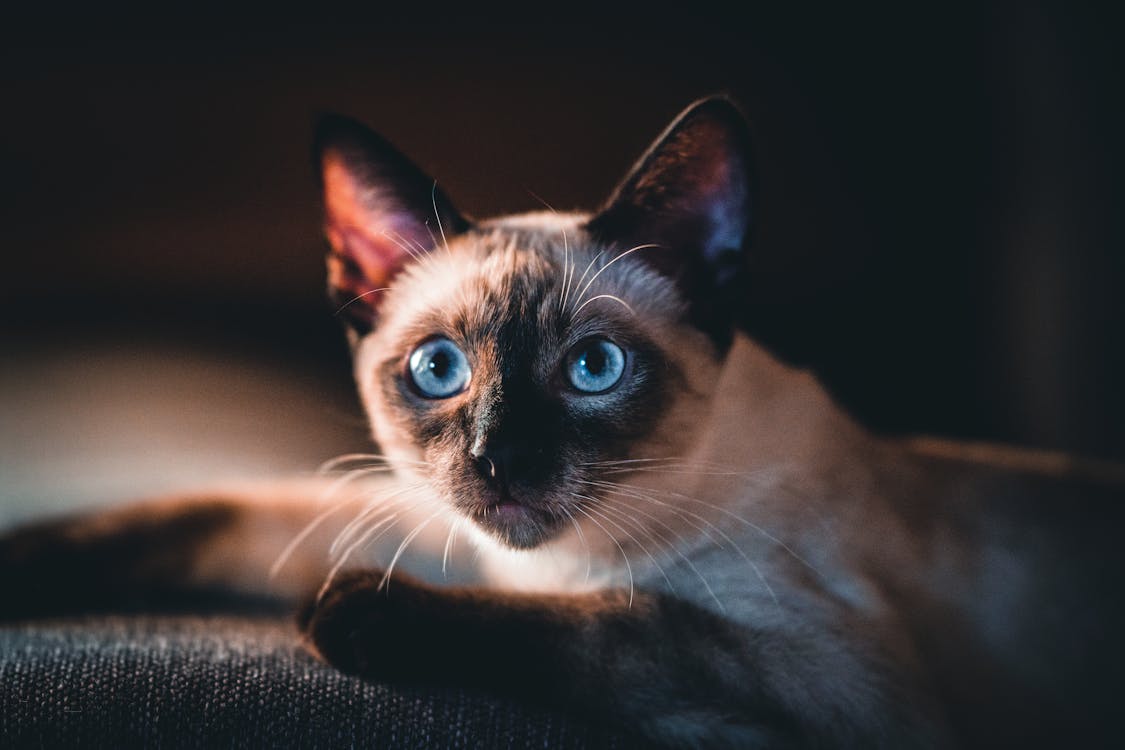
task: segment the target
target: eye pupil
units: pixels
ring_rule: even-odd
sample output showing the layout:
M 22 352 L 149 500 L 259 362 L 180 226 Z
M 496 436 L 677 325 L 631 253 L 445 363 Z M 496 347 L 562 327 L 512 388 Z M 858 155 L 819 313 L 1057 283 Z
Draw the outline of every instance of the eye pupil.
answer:
M 598 375 L 602 373 L 606 365 L 606 357 L 603 351 L 599 348 L 595 347 L 587 350 L 580 360 L 582 365 L 586 369 L 593 375 Z
M 448 372 L 450 363 L 448 355 L 442 351 L 437 351 L 430 360 L 428 364 L 429 368 L 435 377 L 440 378 L 444 378 Z

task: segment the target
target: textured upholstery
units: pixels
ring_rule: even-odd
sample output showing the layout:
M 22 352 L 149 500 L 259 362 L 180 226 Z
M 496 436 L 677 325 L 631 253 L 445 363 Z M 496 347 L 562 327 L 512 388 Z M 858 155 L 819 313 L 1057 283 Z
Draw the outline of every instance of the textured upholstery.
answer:
M 369 683 L 339 673 L 303 652 L 288 618 L 259 615 L 133 615 L 45 621 L 2 626 L 0 636 L 0 747 L 270 747 L 519 748 L 622 747 L 630 744 L 605 729 L 587 726 L 554 714 L 460 691 L 394 687 Z

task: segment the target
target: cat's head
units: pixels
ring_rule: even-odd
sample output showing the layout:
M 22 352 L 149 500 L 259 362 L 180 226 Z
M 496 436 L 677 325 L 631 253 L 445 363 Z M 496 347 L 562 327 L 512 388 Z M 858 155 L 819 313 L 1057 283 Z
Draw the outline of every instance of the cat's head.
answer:
M 510 547 L 533 547 L 584 517 L 597 517 L 603 479 L 636 461 L 684 454 L 695 438 L 732 334 L 732 300 L 737 296 L 750 220 L 751 181 L 747 128 L 736 106 L 716 97 L 689 106 L 638 161 L 601 210 L 591 215 L 548 211 L 475 222 L 460 215 L 437 184 L 381 138 L 354 121 L 333 116 L 322 121 L 315 146 L 325 197 L 330 293 L 350 327 L 355 350 L 357 380 L 379 444 L 400 470 L 425 483 L 430 492 Z

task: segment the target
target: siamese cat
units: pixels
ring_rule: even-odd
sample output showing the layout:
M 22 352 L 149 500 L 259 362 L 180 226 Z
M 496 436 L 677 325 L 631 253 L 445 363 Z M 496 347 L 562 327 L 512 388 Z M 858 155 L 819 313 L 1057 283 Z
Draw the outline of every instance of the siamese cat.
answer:
M 670 746 L 900 748 L 1109 745 L 1111 716 L 1121 701 L 1123 614 L 1121 545 L 1125 473 L 1117 467 L 996 448 L 873 436 L 836 405 L 814 376 L 785 365 L 735 327 L 754 203 L 748 128 L 737 107 L 722 97 L 690 105 L 650 147 L 599 211 L 591 214 L 545 211 L 475 222 L 461 215 L 436 183 L 375 133 L 349 118 L 329 117 L 318 128 L 315 150 L 325 204 L 329 288 L 353 344 L 356 382 L 383 458 L 344 476 L 363 501 L 339 518 L 308 500 L 315 490 L 295 483 L 253 493 L 182 498 L 16 531 L 0 543 L 0 564 L 15 575 L 6 599 L 16 611 L 36 613 L 95 606 L 112 595 L 182 584 L 264 590 L 270 564 L 284 562 L 274 584 L 292 593 L 319 587 L 299 616 L 310 649 L 337 668 L 372 679 L 478 688 L 550 705 L 626 728 L 654 744 Z M 479 557 L 479 583 L 463 586 L 425 584 L 394 569 L 412 542 L 446 558 L 457 536 L 472 538 Z M 342 567 L 388 538 L 394 553 L 378 569 Z M 330 571 L 322 531 L 339 553 Z M 279 561 L 274 539 L 292 543 Z

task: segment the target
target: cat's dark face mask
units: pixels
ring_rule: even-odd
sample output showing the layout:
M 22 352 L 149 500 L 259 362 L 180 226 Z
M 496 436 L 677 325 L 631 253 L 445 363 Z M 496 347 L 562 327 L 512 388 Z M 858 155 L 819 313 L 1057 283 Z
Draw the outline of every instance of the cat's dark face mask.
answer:
M 411 467 L 462 514 L 511 547 L 533 547 L 584 515 L 597 523 L 596 497 L 607 490 L 605 475 L 655 451 L 667 454 L 690 436 L 690 416 L 732 337 L 731 297 L 736 296 L 749 220 L 750 185 L 745 124 L 735 108 L 723 99 L 710 99 L 689 108 L 644 155 L 601 211 L 592 216 L 545 214 L 505 218 L 475 224 L 460 216 L 434 182 L 377 136 L 351 120 L 325 119 L 316 140 L 327 211 L 329 287 L 357 345 L 357 377 L 382 449 Z
M 433 489 L 462 514 L 510 546 L 532 547 L 585 513 L 603 469 L 630 458 L 648 442 L 670 447 L 661 429 L 688 388 L 684 370 L 691 366 L 693 377 L 717 366 L 715 350 L 706 336 L 681 324 L 682 304 L 674 284 L 643 265 L 616 264 L 584 290 L 576 285 L 580 264 L 591 265 L 589 239 L 573 220 L 564 243 L 561 230 L 515 228 L 500 221 L 452 242 L 451 252 L 406 275 L 387 301 L 394 307 L 357 350 L 357 372 L 380 444 L 401 450 Z M 454 289 L 411 309 L 411 304 L 445 282 Z

